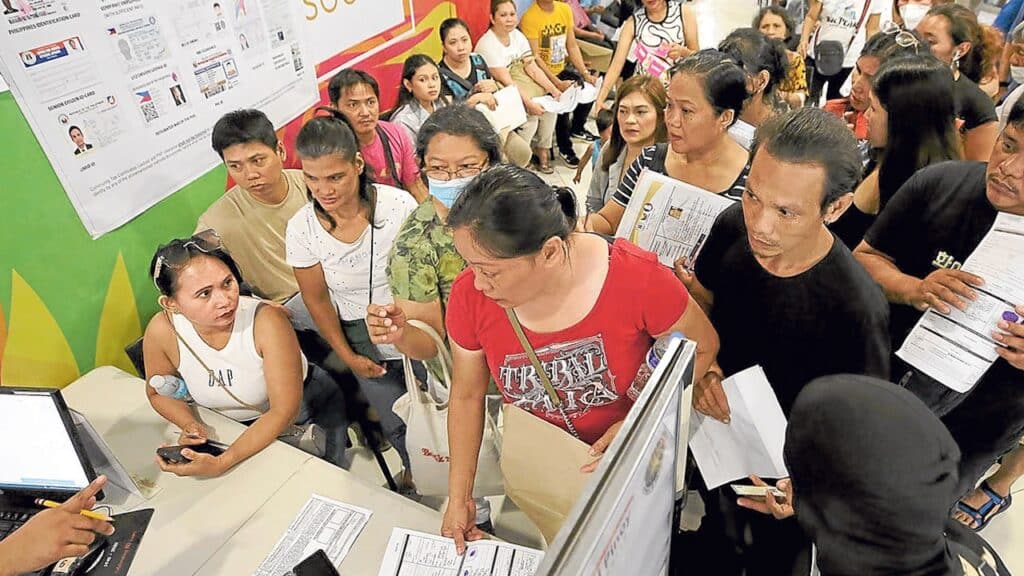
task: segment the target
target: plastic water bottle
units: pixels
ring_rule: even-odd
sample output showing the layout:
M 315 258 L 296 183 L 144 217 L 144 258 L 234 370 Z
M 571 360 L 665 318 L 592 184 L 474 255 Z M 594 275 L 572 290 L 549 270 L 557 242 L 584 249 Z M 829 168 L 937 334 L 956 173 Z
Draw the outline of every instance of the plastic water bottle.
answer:
M 173 375 L 155 375 L 149 381 L 149 385 L 155 389 L 158 394 L 187 402 L 192 402 L 193 400 L 189 392 L 185 381 L 178 377 Z
M 639 397 L 643 389 L 653 374 L 672 341 L 676 339 L 684 339 L 683 333 L 675 332 L 668 336 L 664 336 L 656 340 L 645 356 L 645 360 L 640 366 L 637 371 L 636 377 L 626 393 L 628 398 L 635 402 Z

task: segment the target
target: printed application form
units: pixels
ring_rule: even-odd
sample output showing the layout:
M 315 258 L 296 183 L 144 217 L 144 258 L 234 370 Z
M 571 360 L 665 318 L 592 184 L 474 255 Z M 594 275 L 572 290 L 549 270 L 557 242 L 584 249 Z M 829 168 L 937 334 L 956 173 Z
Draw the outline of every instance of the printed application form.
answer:
M 985 281 L 982 287 L 972 287 L 978 295 L 978 300 L 968 302 L 968 310 L 962 311 L 951 307 L 951 314 L 945 315 L 933 309 L 926 311 L 907 337 L 896 354 L 903 360 L 948 387 L 960 393 L 968 392 L 999 357 L 994 350 L 1001 345 L 992 338 L 992 332 L 997 330 L 997 323 L 1003 320 L 1013 323 L 1021 321 L 1013 311 L 1015 306 L 1024 303 L 1024 217 L 1000 212 L 992 228 L 964 264 L 962 270 L 979 276 Z
M 540 551 L 492 540 L 483 540 L 467 543 L 466 552 L 461 556 L 457 555 L 454 540 L 436 535 L 397 528 L 392 532 L 378 576 L 533 576 L 545 555 Z
M 654 172 L 646 169 L 639 178 L 616 233 L 616 237 L 623 238 L 645 249 L 656 253 L 664 266 L 673 267 L 675 260 L 683 255 L 687 257 L 688 265 L 692 267 L 719 214 L 735 202 L 730 199 Z
M 370 510 L 350 505 L 313 494 L 300 511 L 295 519 L 272 551 L 256 571 L 253 576 L 278 576 L 291 573 L 292 568 L 319 549 L 323 549 L 331 561 L 336 567 L 340 565 L 372 515 Z
M 713 489 L 728 483 L 755 475 L 765 478 L 783 478 L 789 476 L 784 462 L 783 451 L 787 422 L 776 396 L 761 366 L 754 366 L 727 378 L 722 384 L 730 407 L 730 423 L 726 424 L 693 410 L 691 415 L 689 446 L 708 488 Z

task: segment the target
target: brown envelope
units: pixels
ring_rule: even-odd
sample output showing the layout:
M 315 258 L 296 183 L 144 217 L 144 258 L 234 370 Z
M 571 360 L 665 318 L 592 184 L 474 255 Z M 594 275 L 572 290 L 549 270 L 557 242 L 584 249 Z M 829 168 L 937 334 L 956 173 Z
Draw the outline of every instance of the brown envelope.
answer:
M 503 408 L 504 426 L 501 460 L 501 467 L 504 478 L 506 493 L 540 530 L 547 542 L 551 544 L 592 475 L 579 472 L 580 468 L 595 460 L 589 454 L 590 447 L 560 428 L 511 404 L 505 404 Z

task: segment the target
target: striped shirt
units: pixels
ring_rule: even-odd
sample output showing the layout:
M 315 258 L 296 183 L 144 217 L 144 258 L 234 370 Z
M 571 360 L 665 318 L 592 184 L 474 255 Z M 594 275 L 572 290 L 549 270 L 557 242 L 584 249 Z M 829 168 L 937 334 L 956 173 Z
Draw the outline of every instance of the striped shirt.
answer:
M 657 156 L 658 146 L 668 147 L 666 143 L 645 148 L 630 166 L 615 192 L 613 197 L 616 202 L 623 206 L 627 206 L 631 198 L 637 182 L 644 170 L 649 168 L 659 173 L 668 175 L 664 167 L 664 151 L 659 162 Z M 734 182 L 726 190 L 717 192 L 728 198 L 738 201 L 742 198 L 750 168 L 749 161 Z

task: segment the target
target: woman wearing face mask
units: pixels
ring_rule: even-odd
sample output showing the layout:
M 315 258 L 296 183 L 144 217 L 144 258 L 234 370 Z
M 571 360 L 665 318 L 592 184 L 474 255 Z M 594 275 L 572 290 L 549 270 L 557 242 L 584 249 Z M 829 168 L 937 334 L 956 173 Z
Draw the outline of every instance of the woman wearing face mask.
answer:
M 788 69 L 785 79 L 781 81 L 778 89 L 779 97 L 785 101 L 791 108 L 800 108 L 806 100 L 808 91 L 806 67 L 804 59 L 798 52 L 787 49 Z M 755 18 L 752 26 L 767 38 L 783 42 L 788 48 L 794 39 L 794 22 L 786 9 L 776 5 L 770 5 L 762 9 Z
M 974 13 L 964 7 L 953 3 L 933 7 L 917 27 L 917 31 L 928 43 L 933 54 L 952 68 L 954 77 L 954 92 L 956 99 L 959 119 L 963 121 L 961 131 L 965 160 L 987 161 L 998 135 L 998 120 L 992 99 L 979 88 L 978 84 L 986 73 L 985 61 L 994 61 L 990 55 L 996 47 L 986 42 L 986 36 Z
M 729 34 L 718 46 L 719 51 L 730 56 L 748 75 L 748 97 L 743 106 L 739 118 L 729 129 L 729 135 L 747 150 L 751 150 L 755 131 L 762 123 L 788 107 L 782 100 L 778 92 L 779 85 L 786 79 L 788 61 L 784 45 L 779 41 L 769 39 L 753 28 L 740 28 Z
M 321 335 L 353 373 L 370 403 L 379 413 L 383 430 L 402 458 L 405 472 L 398 483 L 406 492 L 413 489 L 405 443 L 405 425 L 392 410 L 393 403 L 406 392 L 400 351 L 389 345 L 375 345 L 370 340 L 364 318 L 369 303 L 387 304 L 393 301 L 386 274 L 386 261 L 402 223 L 416 209 L 416 203 L 408 194 L 396 188 L 373 183 L 359 150 L 359 143 L 347 120 L 338 110 L 321 108 L 332 115 L 312 118 L 299 132 L 295 143 L 311 201 L 289 220 L 286 233 L 287 262 L 293 267 L 302 298 Z
M 182 476 L 216 477 L 265 448 L 295 423 L 317 422 L 327 433 L 325 460 L 344 467 L 347 430 L 344 401 L 340 389 L 323 370 L 307 364 L 290 323 L 282 308 L 264 305 L 259 299 L 239 295 L 241 278 L 237 266 L 212 229 L 186 239 L 174 240 L 156 250 L 149 273 L 160 293 L 159 303 L 163 310 L 150 321 L 142 344 L 147 381 L 155 376 L 178 376 L 185 382 L 195 403 L 249 426 L 223 454 L 217 456 L 185 450 L 182 454 L 191 461 L 175 465 L 158 459 L 161 469 Z M 185 401 L 158 394 L 153 386 L 145 386 L 150 403 L 159 414 L 180 429 L 179 445 L 197 445 L 207 442 L 209 431 Z
M 874 76 L 873 89 L 868 91 L 870 103 L 866 113 L 869 145 L 878 152 L 876 162 L 869 166 L 868 174 L 855 191 L 853 205 L 830 228 L 851 250 L 856 248 L 879 212 L 906 181 L 918 170 L 932 164 L 960 159 L 959 139 L 955 126 L 955 105 L 952 88 L 952 78 L 944 64 L 928 53 L 917 56 L 904 56 L 887 60 Z
M 899 25 L 903 28 L 909 30 L 914 30 L 927 14 L 930 9 L 935 6 L 951 3 L 954 0 L 897 0 L 893 2 L 892 11 L 892 21 Z
M 591 455 L 600 456 L 611 442 L 632 404 L 628 392 L 643 358 L 656 337 L 680 331 L 698 344 L 695 373 L 705 374 L 719 348 L 716 334 L 699 306 L 691 306 L 685 289 L 653 255 L 621 239 L 612 244 L 597 235 L 575 232 L 577 217 L 572 190 L 554 190 L 534 174 L 504 164 L 484 172 L 470 184 L 448 215 L 457 249 L 470 267 L 454 282 L 446 322 L 453 350 L 454 376 L 450 399 L 449 438 L 451 455 L 450 498 L 441 533 L 454 539 L 461 553 L 465 542 L 482 536 L 473 526 L 474 506 L 471 497 L 483 423 L 484 395 L 492 377 L 506 402 L 567 431 L 592 447 Z M 534 349 L 542 369 L 563 405 L 558 409 L 546 395 L 547 385 L 528 375 L 534 373 L 521 339 Z M 577 369 L 564 370 L 564 358 L 578 358 Z M 596 469 L 596 461 L 579 472 Z M 512 322 L 521 325 L 521 338 Z
M 435 110 L 445 107 L 451 103 L 446 84 L 442 82 L 439 68 L 430 57 L 422 54 L 415 54 L 406 59 L 403 68 L 401 85 L 396 106 L 389 121 L 404 127 L 408 133 L 412 142 L 416 141 L 420 126 Z
M 670 143 L 647 147 L 630 166 L 612 199 L 597 213 L 588 217 L 588 227 L 598 233 L 615 234 L 641 173 L 647 169 L 738 201 L 742 195 L 749 170 L 749 152 L 729 136 L 729 127 L 737 120 L 747 98 L 747 74 L 730 57 L 715 50 L 704 50 L 682 60 L 673 67 L 667 92 L 668 102 L 665 112 L 665 122 Z
M 465 262 L 455 249 L 453 235 L 446 222 L 449 210 L 472 179 L 488 167 L 501 162 L 496 133 L 480 111 L 460 106 L 454 106 L 439 111 L 430 117 L 421 130 L 416 153 L 421 159 L 421 170 L 427 177 L 430 195 L 403 224 L 390 255 L 388 267 L 388 278 L 395 300 L 393 304 L 370 304 L 366 320 L 375 344 L 392 344 L 412 359 L 425 360 L 436 377 L 443 378 L 439 367 L 430 362 L 438 353 L 434 341 L 421 331 L 406 324 L 410 318 L 429 323 L 440 334 L 444 334 L 444 318 L 453 284 L 465 267 Z
M 620 184 L 627 168 L 632 164 L 646 147 L 667 141 L 667 132 L 664 121 L 664 111 L 667 101 L 665 89 L 660 80 L 649 76 L 633 76 L 619 87 L 613 108 L 614 118 L 608 145 L 602 152 L 593 173 L 587 200 L 588 212 L 597 212 L 604 206 Z
M 956 576 L 1005 576 L 1010 573 L 992 548 L 978 536 L 948 517 L 950 502 L 956 498 L 960 451 L 946 427 L 917 397 L 905 389 L 879 379 L 856 375 L 839 375 L 820 378 L 804 388 L 793 407 L 786 432 L 784 457 L 792 478 L 778 483 L 788 497 L 782 503 L 769 493 L 763 502 L 740 498 L 739 505 L 781 518 L 794 516 L 816 547 L 817 568 L 822 576 L 861 576 L 869 574 Z

